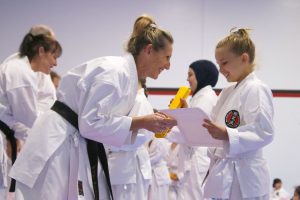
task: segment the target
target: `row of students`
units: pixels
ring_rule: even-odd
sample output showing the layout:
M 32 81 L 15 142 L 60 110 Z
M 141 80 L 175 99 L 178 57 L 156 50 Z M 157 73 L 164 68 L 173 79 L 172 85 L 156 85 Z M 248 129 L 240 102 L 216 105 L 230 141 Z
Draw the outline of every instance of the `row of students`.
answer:
M 28 116 L 20 115 L 14 116 L 29 128 L 28 138 L 10 173 L 10 177 L 17 179 L 17 188 L 16 199 L 26 199 L 108 199 L 112 198 L 109 188 L 112 183 L 116 191 L 122 191 L 124 187 L 112 182 L 107 171 L 107 164 L 103 158 L 105 154 L 102 143 L 117 147 L 131 143 L 138 135 L 140 130 L 144 129 L 153 132 L 159 132 L 176 125 L 176 121 L 161 113 L 144 113 L 140 116 L 129 116 L 137 97 L 138 89 L 138 81 L 147 77 L 156 79 L 162 70 L 170 68 L 173 39 L 169 33 L 159 28 L 154 21 L 144 20 L 146 16 L 141 16 L 136 20 L 133 31 L 127 45 L 127 55 L 123 57 L 103 57 L 92 60 L 72 69 L 62 78 L 61 85 L 58 91 L 59 96 L 53 107 L 37 118 L 36 112 L 31 124 L 21 121 L 32 119 Z M 265 161 L 262 155 L 262 148 L 273 140 L 273 112 L 272 95 L 270 89 L 255 76 L 254 68 L 255 47 L 245 29 L 239 29 L 220 41 L 216 48 L 216 60 L 220 67 L 220 71 L 228 81 L 237 83 L 221 92 L 219 99 L 211 113 L 212 121 L 206 119 L 203 125 L 215 139 L 223 140 L 224 148 L 211 148 L 207 151 L 210 158 L 209 172 L 204 185 L 204 197 L 218 199 L 268 199 L 269 190 L 268 186 L 269 178 Z M 44 39 L 52 42 L 49 48 L 45 46 L 38 46 L 38 55 L 42 57 L 45 65 L 41 68 L 42 64 L 36 65 L 29 65 L 36 60 L 29 56 L 22 60 L 24 53 L 17 57 L 20 61 L 25 62 L 31 71 L 41 71 L 47 74 L 50 67 L 56 64 L 56 59 L 61 53 L 61 48 L 58 42 L 52 37 L 28 34 L 26 40 L 31 42 L 35 39 Z M 7 98 L 16 97 L 3 90 L 8 86 L 13 89 L 18 89 L 17 85 L 2 83 L 1 107 L 9 102 Z M 8 111 L 4 116 L 1 111 L 1 120 L 14 130 L 15 119 L 11 123 L 5 118 L 12 118 L 12 108 L 7 106 L 3 110 Z M 162 140 L 155 139 L 149 142 L 150 160 L 155 167 L 156 156 L 151 161 L 151 152 L 156 151 L 150 147 L 164 148 L 164 145 L 158 145 Z M 162 194 L 157 186 L 153 183 L 150 190 L 154 194 Z M 7 67 L 6 61 L 0 69 L 11 70 Z M 160 176 L 154 171 L 153 180 Z M 25 87 L 22 91 L 34 86 L 35 82 L 29 87 Z M 2 82 L 9 79 L 0 77 Z M 35 102 L 32 96 L 29 102 Z M 202 80 L 198 80 L 197 88 Z M 24 66 L 21 70 L 29 69 Z M 37 119 L 31 129 L 33 121 Z

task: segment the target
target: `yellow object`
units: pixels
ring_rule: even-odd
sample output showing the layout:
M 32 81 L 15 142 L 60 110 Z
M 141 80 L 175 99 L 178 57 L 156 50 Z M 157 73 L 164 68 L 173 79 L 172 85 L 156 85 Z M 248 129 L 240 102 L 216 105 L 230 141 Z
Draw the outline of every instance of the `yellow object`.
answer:
M 169 109 L 176 109 L 181 108 L 182 104 L 181 106 L 181 100 L 179 99 L 183 98 L 185 99 L 189 96 L 190 92 L 190 88 L 186 87 L 187 86 L 183 86 L 181 87 L 180 87 L 175 97 L 172 102 L 169 106 Z
M 183 98 L 186 99 L 189 95 L 191 91 L 189 87 L 183 86 L 181 86 L 177 92 L 177 93 L 171 104 L 169 105 L 169 109 L 176 109 L 181 108 L 181 100 L 179 99 Z M 169 133 L 171 129 L 167 128 L 169 129 L 164 130 L 163 132 L 155 133 L 155 137 L 158 138 L 165 138 L 168 133 Z

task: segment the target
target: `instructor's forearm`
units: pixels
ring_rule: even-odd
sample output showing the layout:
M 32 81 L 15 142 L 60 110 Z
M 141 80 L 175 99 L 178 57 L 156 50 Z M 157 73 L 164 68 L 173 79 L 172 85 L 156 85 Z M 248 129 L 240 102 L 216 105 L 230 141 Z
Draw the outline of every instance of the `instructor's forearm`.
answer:
M 130 130 L 134 132 L 138 131 L 140 129 L 145 128 L 146 121 L 144 117 L 142 116 L 138 116 L 140 117 L 132 117 L 132 121 L 131 125 Z

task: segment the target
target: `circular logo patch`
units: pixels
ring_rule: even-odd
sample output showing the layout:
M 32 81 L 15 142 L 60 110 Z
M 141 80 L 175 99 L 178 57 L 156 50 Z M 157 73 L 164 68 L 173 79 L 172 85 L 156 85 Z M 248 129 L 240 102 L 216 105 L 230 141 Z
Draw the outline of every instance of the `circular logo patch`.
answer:
M 240 119 L 239 112 L 236 110 L 232 110 L 228 112 L 225 117 L 225 124 L 230 128 L 237 128 L 240 124 Z

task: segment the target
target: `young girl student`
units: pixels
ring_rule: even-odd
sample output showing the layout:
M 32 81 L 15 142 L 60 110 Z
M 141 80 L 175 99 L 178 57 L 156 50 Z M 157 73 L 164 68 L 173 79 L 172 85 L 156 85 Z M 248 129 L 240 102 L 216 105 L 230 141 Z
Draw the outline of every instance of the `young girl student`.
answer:
M 204 187 L 204 194 L 205 198 L 238 200 L 245 199 L 250 200 L 254 199 L 256 200 L 269 199 L 269 191 L 270 179 L 266 161 L 263 157 L 263 148 L 272 141 L 274 132 L 273 123 L 273 110 L 272 93 L 268 86 L 258 79 L 254 71 L 255 46 L 250 38 L 246 29 L 239 29 L 223 39 L 217 44 L 215 52 L 216 61 L 220 67 L 220 72 L 224 75 L 228 82 L 237 82 L 233 85 L 224 89 L 221 93 L 218 101 L 212 112 L 212 120 L 205 120 L 203 125 L 214 138 L 219 140 L 223 140 L 223 148 L 210 148 L 208 153 L 211 159 L 210 169 Z

